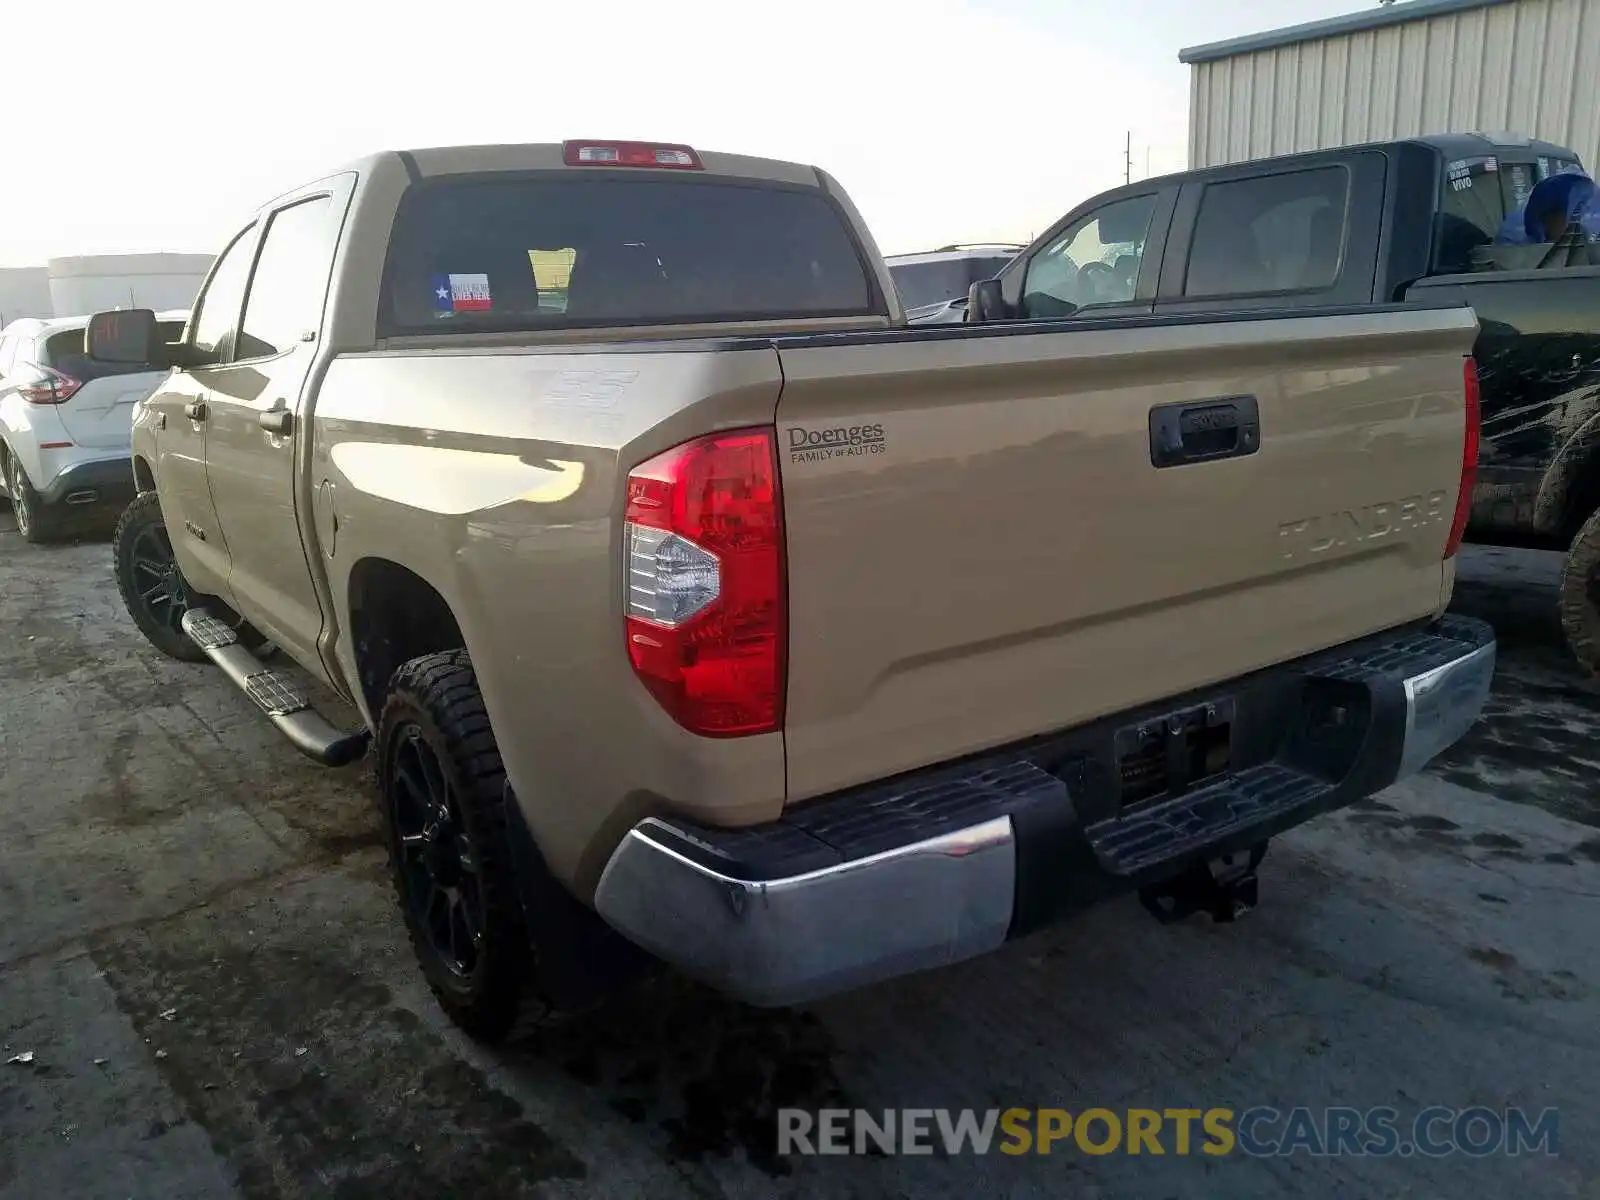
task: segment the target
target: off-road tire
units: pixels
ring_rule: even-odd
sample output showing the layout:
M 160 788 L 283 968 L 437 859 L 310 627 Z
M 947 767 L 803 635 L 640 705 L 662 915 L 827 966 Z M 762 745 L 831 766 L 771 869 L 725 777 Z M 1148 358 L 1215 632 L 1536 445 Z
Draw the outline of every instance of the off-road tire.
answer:
M 20 535 L 30 544 L 44 544 L 57 539 L 61 534 L 60 514 L 52 507 L 46 504 L 33 487 L 20 463 L 8 452 L 0 451 L 6 475 L 6 488 L 11 500 L 14 520 Z
M 460 649 L 415 658 L 401 665 L 391 679 L 378 724 L 375 759 L 377 792 L 395 893 L 418 963 L 439 1005 L 451 1021 L 476 1040 L 493 1044 L 557 1014 L 537 986 L 536 957 L 522 908 L 503 803 L 505 772 L 468 653 Z M 451 791 L 476 870 L 482 936 L 474 970 L 465 976 L 446 963 L 417 916 L 402 859 L 395 775 L 400 743 L 416 735 L 431 751 Z
M 179 661 L 196 663 L 207 661 L 207 655 L 177 626 L 156 621 L 140 598 L 140 584 L 148 581 L 138 578 L 133 563 L 133 549 L 141 534 L 156 527 L 165 528 L 157 491 L 147 491 L 135 496 L 119 517 L 112 537 L 113 569 L 120 595 L 131 618 L 150 643 L 163 653 Z M 268 643 L 266 637 L 253 627 L 235 616 L 226 604 L 214 597 L 189 590 L 174 562 L 173 568 L 186 596 L 186 607 L 206 607 L 219 619 L 233 624 L 239 644 L 259 656 Z
M 1581 527 L 1565 558 L 1559 593 L 1559 610 L 1566 641 L 1573 656 L 1591 673 L 1600 675 L 1600 511 L 1596 511 Z

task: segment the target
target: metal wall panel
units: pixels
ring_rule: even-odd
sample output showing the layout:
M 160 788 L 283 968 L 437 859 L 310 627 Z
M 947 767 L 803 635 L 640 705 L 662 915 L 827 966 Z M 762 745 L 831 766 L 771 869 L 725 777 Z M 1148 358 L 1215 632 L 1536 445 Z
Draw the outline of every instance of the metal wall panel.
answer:
M 1516 0 L 1198 62 L 1191 66 L 1190 163 L 1195 167 L 1428 133 L 1513 131 L 1572 147 L 1592 170 L 1600 170 L 1600 0 Z

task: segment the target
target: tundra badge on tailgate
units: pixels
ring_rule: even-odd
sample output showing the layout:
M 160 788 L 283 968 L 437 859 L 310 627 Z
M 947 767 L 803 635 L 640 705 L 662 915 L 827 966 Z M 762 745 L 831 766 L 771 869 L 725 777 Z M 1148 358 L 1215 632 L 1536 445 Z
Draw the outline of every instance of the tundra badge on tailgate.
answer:
M 1447 492 L 1442 490 L 1423 495 L 1419 494 L 1284 523 L 1279 526 L 1279 538 L 1285 559 L 1319 555 L 1335 549 L 1347 549 L 1440 523 L 1446 515 Z

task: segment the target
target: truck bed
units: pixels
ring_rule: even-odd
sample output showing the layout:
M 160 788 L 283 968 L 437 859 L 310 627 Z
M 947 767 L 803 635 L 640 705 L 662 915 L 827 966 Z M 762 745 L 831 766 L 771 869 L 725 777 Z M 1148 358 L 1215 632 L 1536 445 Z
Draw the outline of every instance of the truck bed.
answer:
M 1462 369 L 1477 325 L 1467 308 L 1394 305 L 1285 315 L 1237 314 L 776 335 L 754 330 L 707 338 L 644 339 L 596 346 L 453 344 L 336 356 L 317 396 L 313 472 L 330 472 L 340 530 L 361 530 L 363 552 L 433 579 L 469 642 L 516 648 L 477 663 L 478 682 L 504 736 L 501 753 L 545 853 L 584 895 L 610 851 L 616 799 L 726 827 L 775 820 L 787 805 L 1163 700 L 1441 612 L 1451 576 L 1444 554 L 1460 485 L 1465 425 Z M 786 635 L 781 725 L 758 736 L 705 739 L 678 725 L 656 705 L 630 665 L 620 606 L 627 583 L 622 507 L 634 467 L 707 431 L 770 428 L 776 439 L 785 545 Z M 1233 404 L 1253 397 L 1260 431 L 1256 450 L 1185 465 L 1152 465 L 1152 409 Z M 330 577 L 333 612 L 346 609 L 361 574 L 341 552 Z M 326 630 L 341 676 L 357 677 L 350 642 Z M 595 729 L 628 753 L 595 758 Z M 1226 440 L 1228 431 L 1198 429 L 1187 443 Z

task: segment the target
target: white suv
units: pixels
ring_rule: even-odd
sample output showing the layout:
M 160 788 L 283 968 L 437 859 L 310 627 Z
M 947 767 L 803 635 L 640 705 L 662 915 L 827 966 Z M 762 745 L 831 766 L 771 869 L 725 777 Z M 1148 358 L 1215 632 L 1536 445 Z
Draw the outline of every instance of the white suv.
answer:
M 89 318 L 19 319 L 0 332 L 0 493 L 9 496 L 18 530 L 30 543 L 48 540 L 65 526 L 69 509 L 124 504 L 134 493 L 130 445 L 131 415 L 136 403 L 150 393 L 166 373 L 91 361 L 84 352 L 84 333 Z M 187 314 L 179 311 L 159 314 L 164 341 L 180 341 Z

